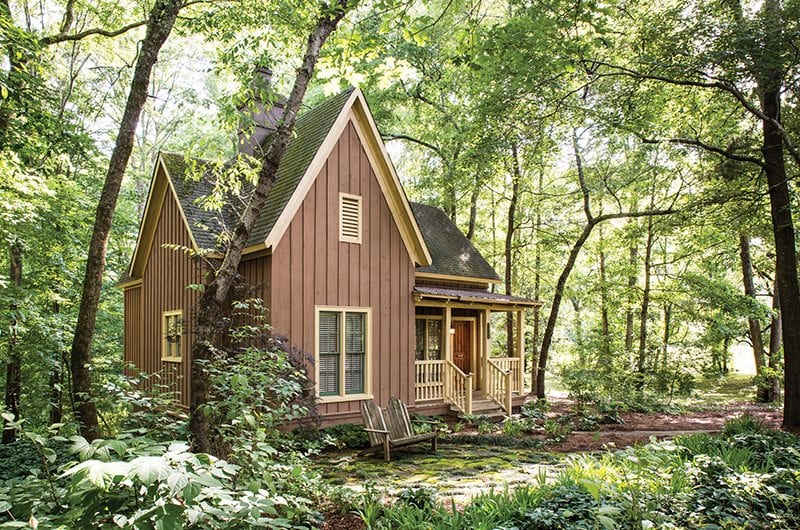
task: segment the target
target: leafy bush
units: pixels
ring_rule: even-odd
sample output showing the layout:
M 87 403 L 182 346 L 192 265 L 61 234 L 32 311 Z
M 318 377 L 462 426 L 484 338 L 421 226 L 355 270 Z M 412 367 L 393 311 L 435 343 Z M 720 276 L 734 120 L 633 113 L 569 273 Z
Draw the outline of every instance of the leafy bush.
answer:
M 345 448 L 354 449 L 362 449 L 369 446 L 369 439 L 363 425 L 351 424 L 342 424 L 323 428 L 306 428 L 295 431 L 294 435 L 306 448 L 332 448 L 341 449 Z
M 39 476 L 46 472 L 49 467 L 55 468 L 70 461 L 69 443 L 51 443 L 49 449 L 53 451 L 53 461 L 48 461 L 46 456 L 36 444 L 27 437 L 24 437 L 11 444 L 0 444 L 0 481 L 16 479 L 20 480 L 32 475 Z
M 521 530 L 642 528 L 786 529 L 800 528 L 800 437 L 767 429 L 746 417 L 729 422 L 721 435 L 700 434 L 647 445 L 601 456 L 575 455 L 568 459 L 562 471 L 552 481 L 542 474 L 530 484 L 512 491 L 490 492 L 477 496 L 462 508 L 435 503 L 423 507 L 413 502 L 399 502 L 383 506 L 372 497 L 368 528 L 393 529 L 417 528 L 450 530 L 515 528 Z
M 42 527 L 91 528 L 103 527 L 138 528 L 236 528 L 256 526 L 266 528 L 306 528 L 320 520 L 314 501 L 303 496 L 289 494 L 278 473 L 274 473 L 269 481 L 251 482 L 242 480 L 244 476 L 240 467 L 204 454 L 192 454 L 186 444 L 178 442 L 163 444 L 144 438 L 124 435 L 113 440 L 96 440 L 91 443 L 77 436 L 71 438 L 71 450 L 81 459 L 64 465 L 58 473 L 4 482 L 0 488 L 0 504 L 4 508 L 0 522 L 26 521 L 33 517 Z M 298 477 L 305 472 L 298 466 L 291 472 Z

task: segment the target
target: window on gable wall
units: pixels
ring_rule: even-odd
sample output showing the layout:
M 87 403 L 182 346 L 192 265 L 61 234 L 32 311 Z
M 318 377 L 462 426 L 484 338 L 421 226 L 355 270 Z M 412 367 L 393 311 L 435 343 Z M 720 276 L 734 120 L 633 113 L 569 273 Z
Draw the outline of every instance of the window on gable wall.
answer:
M 368 342 L 369 311 L 365 309 L 355 309 L 344 308 L 340 309 L 318 309 L 318 346 L 316 358 L 317 370 L 317 384 L 318 392 L 321 397 L 343 397 L 366 394 L 368 390 Z
M 183 317 L 182 310 L 173 310 L 169 311 L 165 311 L 162 316 L 162 360 L 169 361 L 178 362 L 182 361 L 183 333 Z

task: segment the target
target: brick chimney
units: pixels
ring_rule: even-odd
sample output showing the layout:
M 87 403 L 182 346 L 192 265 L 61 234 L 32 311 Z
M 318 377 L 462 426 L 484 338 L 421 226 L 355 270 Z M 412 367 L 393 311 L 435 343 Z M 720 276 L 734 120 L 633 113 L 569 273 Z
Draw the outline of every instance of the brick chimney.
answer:
M 266 108 L 260 92 L 267 92 L 271 86 L 272 70 L 266 67 L 258 66 L 254 71 L 251 83 L 252 99 L 243 105 L 239 109 L 243 116 L 239 128 L 237 142 L 239 152 L 252 156 L 264 155 L 261 151 L 262 144 L 266 137 L 277 129 L 278 122 L 282 119 L 285 105 L 285 98 L 277 97 L 270 107 Z

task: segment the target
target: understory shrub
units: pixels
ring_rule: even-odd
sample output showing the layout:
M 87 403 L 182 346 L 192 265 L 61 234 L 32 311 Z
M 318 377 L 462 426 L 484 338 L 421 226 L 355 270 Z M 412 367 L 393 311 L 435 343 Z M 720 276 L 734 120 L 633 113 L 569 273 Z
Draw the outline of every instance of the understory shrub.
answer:
M 477 496 L 461 508 L 451 503 L 436 502 L 423 508 L 414 503 L 404 502 L 382 505 L 371 496 L 369 529 L 514 529 L 522 530 L 635 528 L 756 530 L 800 528 L 800 437 L 788 433 L 770 430 L 752 418 L 744 417 L 726 423 L 721 435 L 696 434 L 597 456 L 575 455 L 568 458 L 562 471 L 553 479 L 541 474 L 530 483 L 514 490 L 493 491 Z

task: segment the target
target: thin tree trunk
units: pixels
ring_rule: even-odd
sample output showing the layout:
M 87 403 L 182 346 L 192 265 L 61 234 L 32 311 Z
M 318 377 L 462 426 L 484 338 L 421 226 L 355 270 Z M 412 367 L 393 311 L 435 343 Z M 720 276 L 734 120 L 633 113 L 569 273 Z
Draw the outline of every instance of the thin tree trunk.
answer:
M 542 222 L 541 217 L 541 200 L 536 200 L 535 234 L 534 261 L 534 300 L 540 300 L 541 296 L 541 226 Z M 537 369 L 539 362 L 541 323 L 541 306 L 537 305 L 533 307 L 533 344 L 534 358 L 531 364 L 531 396 L 537 396 Z M 543 173 L 541 170 L 539 174 L 537 190 L 537 197 L 541 199 L 543 191 Z
M 781 330 L 782 322 L 780 304 L 780 296 L 776 289 L 774 289 L 772 309 L 773 313 L 770 328 L 770 344 L 768 365 L 772 370 L 777 370 L 781 353 L 782 335 Z M 774 402 L 779 399 L 781 390 L 780 380 L 777 376 L 771 378 L 771 389 L 767 402 Z
M 13 240 L 9 246 L 9 257 L 10 263 L 9 278 L 15 292 L 9 307 L 11 318 L 9 329 L 10 333 L 8 341 L 8 358 L 6 368 L 5 409 L 13 415 L 15 422 L 20 419 L 19 404 L 21 389 L 21 359 L 18 347 L 18 306 L 16 302 L 22 283 L 22 248 L 19 240 Z M 12 444 L 16 439 L 16 431 L 11 428 L 6 428 L 7 423 L 4 419 L 4 427 L 2 435 L 2 444 Z
M 50 425 L 62 422 L 63 414 L 63 375 L 66 357 L 66 351 L 59 351 L 57 359 L 51 369 L 49 380 L 50 390 L 50 403 L 49 420 Z M 60 314 L 60 305 L 56 300 L 53 304 L 53 314 Z
M 468 240 L 472 242 L 475 236 L 477 216 L 477 204 L 479 199 L 480 189 L 478 176 L 476 172 L 474 184 L 470 199 L 470 205 L 468 229 L 466 236 Z
M 631 272 L 628 278 L 628 301 L 626 315 L 625 349 L 630 361 L 633 351 L 634 305 L 634 292 L 637 282 L 637 276 L 635 272 L 637 268 L 638 256 L 638 248 L 632 245 L 629 250 L 629 265 Z
M 666 371 L 668 364 L 668 350 L 670 341 L 671 331 L 672 304 L 665 303 L 663 307 L 664 315 L 664 323 L 663 338 L 661 360 L 661 364 L 662 370 Z
M 781 94 L 784 72 L 776 67 L 766 68 L 757 80 L 761 109 L 767 119 L 762 121 L 763 133 L 762 149 L 769 192 L 776 256 L 776 282 L 781 304 L 784 363 L 784 407 L 783 428 L 795 432 L 800 431 L 800 288 L 798 278 L 795 236 L 791 207 L 790 193 L 784 161 L 783 139 L 781 133 Z M 780 1 L 776 0 L 765 0 L 763 7 L 765 22 L 769 27 L 780 28 L 783 24 Z M 776 51 L 772 56 L 779 57 Z M 776 41 L 769 44 L 779 45 Z
M 648 219 L 647 236 L 645 248 L 644 267 L 644 283 L 642 301 L 640 312 L 639 345 L 638 349 L 637 372 L 644 373 L 646 369 L 647 353 L 647 334 L 651 278 L 651 262 L 653 239 L 653 227 L 652 218 Z
M 601 349 L 600 364 L 605 371 L 610 371 L 612 363 L 611 354 L 611 342 L 609 322 L 608 297 L 608 289 L 606 269 L 606 256 L 604 250 L 604 242 L 602 226 L 601 225 L 599 233 L 600 252 L 599 257 L 600 284 L 601 306 L 600 310 L 601 316 L 601 335 L 602 345 Z
M 262 164 L 255 189 L 231 237 L 223 261 L 215 275 L 210 275 L 205 285 L 198 304 L 192 355 L 190 387 L 190 429 L 194 451 L 208 452 L 212 450 L 211 427 L 208 415 L 204 409 L 210 395 L 210 382 L 205 366 L 213 357 L 213 346 L 221 340 L 219 322 L 230 313 L 229 296 L 238 275 L 238 268 L 246 242 L 265 204 L 270 190 L 276 177 L 278 168 L 293 130 L 297 113 L 303 100 L 321 49 L 328 37 L 336 28 L 350 7 L 347 0 L 341 0 L 319 18 L 307 41 L 306 51 L 284 111 L 284 115 Z
M 513 166 L 511 194 L 508 211 L 504 253 L 505 259 L 505 294 L 512 295 L 513 273 L 513 246 L 516 230 L 516 214 L 521 174 L 516 143 L 512 143 L 512 147 Z M 509 354 L 514 351 L 514 312 L 507 312 L 506 317 L 507 343 L 506 347 Z
M 73 393 L 81 434 L 90 441 L 98 436 L 98 422 L 96 406 L 91 397 L 91 345 L 95 330 L 96 318 L 106 260 L 106 251 L 117 201 L 125 170 L 132 151 L 135 131 L 143 108 L 147 100 L 149 79 L 160 50 L 170 33 L 184 0 L 157 0 L 149 16 L 145 37 L 141 44 L 131 86 L 95 216 L 94 226 L 89 248 L 77 322 L 70 354 L 70 368 L 72 375 Z
M 751 255 L 750 248 L 750 241 L 748 236 L 744 234 L 740 234 L 740 258 L 743 277 L 743 283 L 745 295 L 753 300 L 756 300 L 756 296 Z M 760 323 L 756 318 L 750 317 L 748 320 L 748 325 L 753 351 L 757 374 L 761 372 L 762 367 L 764 366 L 764 349 Z
M 755 301 L 756 296 L 749 237 L 743 233 L 740 236 L 740 257 L 743 279 L 743 284 L 745 295 Z M 756 370 L 756 374 L 761 374 L 765 363 L 765 357 L 761 325 L 757 318 L 751 316 L 748 319 L 748 326 L 753 352 Z M 756 399 L 760 402 L 769 402 L 770 387 L 764 386 L 763 384 L 756 389 Z

